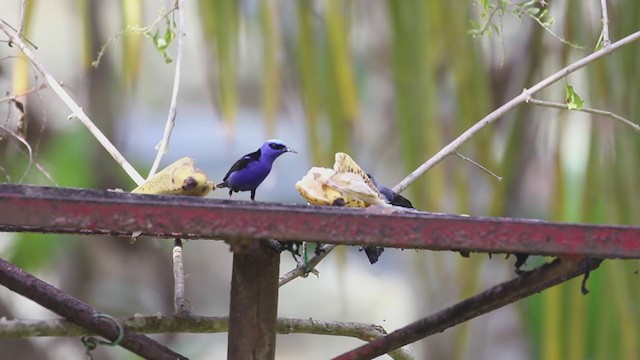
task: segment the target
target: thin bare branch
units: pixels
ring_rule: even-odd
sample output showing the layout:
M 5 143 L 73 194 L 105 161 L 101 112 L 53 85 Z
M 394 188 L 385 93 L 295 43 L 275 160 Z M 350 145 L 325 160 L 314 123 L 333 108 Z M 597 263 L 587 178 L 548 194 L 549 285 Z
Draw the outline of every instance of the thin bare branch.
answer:
M 128 331 L 138 334 L 185 333 L 218 333 L 228 331 L 228 317 L 211 317 L 195 316 L 187 317 L 173 316 L 169 317 L 161 316 L 137 316 L 117 319 Z M 384 328 L 378 325 L 355 322 L 324 321 L 309 319 L 278 318 L 277 323 L 277 334 L 290 334 L 297 333 L 351 337 L 360 339 L 367 342 L 387 334 Z M 7 320 L 0 317 L 0 339 L 13 339 L 40 336 L 77 336 L 96 335 L 69 321 L 60 319 L 35 321 L 31 320 Z M 397 360 L 407 360 L 415 358 L 407 349 L 399 349 L 388 355 Z
M 500 7 L 495 6 L 492 10 L 486 17 L 486 19 L 484 22 L 477 31 L 477 33 L 482 34 L 483 34 L 488 30 L 486 29 L 491 29 L 490 25 L 492 24 L 492 19 L 495 14 L 500 10 Z
M 125 171 L 135 183 L 139 185 L 144 182 L 144 178 L 137 172 L 117 149 L 95 125 L 79 106 L 60 85 L 58 81 L 50 74 L 46 70 L 42 64 L 36 60 L 35 56 L 22 40 L 18 33 L 14 30 L 4 21 L 0 19 L 0 30 L 4 32 L 9 38 L 12 43 L 16 44 L 37 70 L 45 79 L 51 88 L 72 112 L 70 118 L 74 117 L 78 118 L 89 131 Z
M 561 109 L 577 111 L 598 115 L 600 115 L 608 117 L 618 121 L 625 125 L 632 127 L 636 132 L 640 132 L 640 125 L 637 124 L 627 119 L 609 111 L 602 110 L 589 108 L 581 108 L 569 109 L 568 105 L 564 103 L 560 103 L 540 100 L 532 98 L 528 98 L 527 103 L 541 106 Z
M 1 130 L 7 133 L 12 137 L 14 138 L 23 145 L 27 150 L 28 154 L 29 162 L 18 183 L 22 183 L 29 172 L 34 161 L 33 158 L 33 154 L 32 149 L 28 142 L 22 138 L 22 137 L 10 130 L 0 125 L 0 130 Z
M 183 55 L 184 33 L 184 11 L 183 6 L 184 4 L 182 0 L 176 0 L 176 10 L 178 14 L 177 36 L 178 38 L 176 64 L 175 68 L 174 81 L 170 106 L 163 136 L 157 147 L 157 154 L 148 176 L 148 179 L 152 177 L 156 172 L 160 164 L 162 158 L 167 150 L 172 131 L 175 125 L 176 111 L 178 93 L 180 85 L 181 69 Z
M 16 101 L 17 98 L 25 96 L 35 92 L 37 92 L 44 89 L 48 87 L 47 83 L 42 83 L 41 85 L 32 88 L 19 94 L 10 95 L 2 98 L 0 98 L 0 103 L 8 102 L 12 101 Z
M 18 35 L 22 36 L 22 34 L 24 27 L 24 23 L 26 8 L 26 4 L 27 0 L 22 0 L 21 3 L 18 32 L 17 30 Z
M 100 49 L 96 58 L 92 63 L 92 67 L 98 67 L 100 63 L 102 58 L 106 52 L 107 48 L 116 40 L 121 36 L 128 33 L 132 33 L 141 35 L 145 36 L 149 36 L 150 32 L 159 24 L 159 22 L 176 10 L 176 5 L 174 7 L 159 16 L 151 25 L 142 27 L 138 25 L 129 25 L 123 30 L 117 32 L 112 36 L 104 43 Z
M 321 247 L 320 252 L 309 260 L 306 265 L 300 264 L 294 269 L 288 272 L 279 278 L 279 287 L 280 287 L 297 278 L 313 272 L 314 268 L 338 245 L 328 244 Z
M 540 18 L 528 12 L 526 12 L 528 16 L 538 23 L 542 28 L 559 41 L 565 44 L 574 48 L 583 50 L 587 47 L 575 44 L 574 44 L 568 41 L 554 32 L 550 29 L 549 25 L 545 24 Z
M 18 151 L 29 159 L 29 163 L 18 183 L 22 183 L 29 172 L 32 166 L 35 166 L 37 170 L 41 172 L 51 183 L 57 186 L 59 185 L 53 178 L 51 174 L 35 159 L 35 153 L 32 148 L 29 143 L 16 133 L 0 125 L 0 130 L 4 131 L 17 140 L 27 149 L 26 153 L 20 146 L 15 146 Z M 37 87 L 33 88 L 20 95 L 13 95 L 0 99 L 0 103 L 7 101 L 15 101 L 15 98 L 26 95 L 26 94 L 40 90 L 47 87 L 45 83 Z M 9 175 L 7 173 L 7 181 L 10 181 Z
M 11 178 L 8 172 L 4 167 L 0 166 L 0 173 L 1 173 L 5 175 L 6 182 L 11 182 Z
M 456 155 L 464 160 L 469 162 L 477 167 L 495 178 L 499 181 L 502 181 L 502 177 L 499 176 L 494 173 L 485 167 L 473 160 L 463 155 L 456 151 L 455 153 Z
M 611 44 L 609 32 L 609 22 L 607 6 L 607 1 L 605 0 L 601 0 L 602 16 L 602 34 L 603 44 L 605 48 L 609 46 Z
M 182 316 L 187 316 L 191 315 L 191 311 L 189 303 L 185 296 L 185 281 L 183 257 L 182 255 L 183 249 L 182 239 L 176 237 L 174 244 L 172 257 L 173 263 L 174 285 L 174 309 L 175 315 Z
M 58 186 L 60 185 L 55 180 L 53 177 L 38 161 L 34 160 L 34 164 L 36 168 L 41 173 L 42 173 L 53 185 Z
M 145 32 L 148 33 L 160 23 L 160 21 L 168 16 L 179 8 L 179 5 L 177 1 L 175 2 L 173 7 L 164 13 L 159 16 L 153 23 L 145 28 Z
M 16 149 L 23 155 L 31 159 L 32 165 L 47 179 L 55 186 L 60 186 L 57 182 L 53 177 L 44 167 L 41 163 L 36 160 L 36 156 L 37 152 L 32 150 L 30 153 L 28 147 L 26 152 L 20 147 L 16 145 Z M 27 174 L 29 169 L 27 168 L 23 174 L 19 182 L 20 183 L 22 182 Z M 25 142 L 19 141 L 23 144 Z
M 536 93 L 570 74 L 603 57 L 613 52 L 622 47 L 640 39 L 640 31 L 638 31 L 577 61 L 551 75 L 528 89 L 524 89 L 522 93 L 486 116 L 447 145 L 406 177 L 398 184 L 393 189 L 396 193 L 400 193 L 413 183 L 416 179 L 422 175 L 445 158 L 456 151 L 462 145 L 482 129 L 498 120 L 502 116 L 520 104 L 524 103 Z

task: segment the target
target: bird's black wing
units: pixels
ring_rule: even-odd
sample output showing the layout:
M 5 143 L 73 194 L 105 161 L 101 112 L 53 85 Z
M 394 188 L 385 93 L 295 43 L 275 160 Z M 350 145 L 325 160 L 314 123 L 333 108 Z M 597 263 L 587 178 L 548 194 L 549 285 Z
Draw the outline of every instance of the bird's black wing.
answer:
M 246 167 L 250 162 L 254 161 L 258 161 L 261 155 L 261 151 L 259 148 L 258 150 L 252 153 L 248 154 L 244 156 L 233 164 L 223 179 L 223 181 L 226 181 L 230 175 L 232 173 L 239 170 L 246 168 Z
M 375 178 L 371 174 L 367 173 L 367 175 L 371 180 L 381 194 L 382 194 L 389 204 L 396 206 L 408 208 L 414 208 L 411 202 L 406 198 L 395 192 L 391 189 L 377 182 Z
M 401 195 L 396 193 L 392 190 L 388 189 L 390 197 L 388 195 L 387 198 L 388 200 L 391 205 L 408 208 L 414 208 L 411 202 L 406 198 Z

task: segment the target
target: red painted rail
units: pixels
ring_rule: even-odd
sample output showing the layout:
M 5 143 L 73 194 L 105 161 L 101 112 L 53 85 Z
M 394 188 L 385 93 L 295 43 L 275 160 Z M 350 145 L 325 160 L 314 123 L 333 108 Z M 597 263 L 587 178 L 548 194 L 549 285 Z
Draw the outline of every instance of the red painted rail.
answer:
M 287 241 L 299 240 L 350 245 L 376 245 L 388 247 L 499 253 L 521 253 L 555 255 L 577 254 L 598 258 L 640 258 L 640 227 L 553 223 L 536 220 L 458 216 L 420 212 L 399 212 L 385 215 L 382 211 L 256 202 L 205 199 L 177 196 L 156 196 L 83 189 L 58 188 L 0 184 L 0 232 L 46 232 L 127 235 L 139 231 L 146 235 L 206 239 L 275 239 Z

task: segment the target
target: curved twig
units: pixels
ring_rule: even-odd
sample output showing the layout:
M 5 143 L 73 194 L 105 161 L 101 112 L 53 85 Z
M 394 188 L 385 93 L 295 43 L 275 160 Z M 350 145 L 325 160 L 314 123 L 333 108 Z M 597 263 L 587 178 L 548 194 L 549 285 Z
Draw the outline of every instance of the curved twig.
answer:
M 12 131 L 0 125 L 0 130 L 1 130 L 7 133 L 12 137 L 19 141 L 27 150 L 28 154 L 29 162 L 19 181 L 19 183 L 23 183 L 22 182 L 25 178 L 31 169 L 32 166 L 34 162 L 32 149 L 29 143 L 20 136 Z

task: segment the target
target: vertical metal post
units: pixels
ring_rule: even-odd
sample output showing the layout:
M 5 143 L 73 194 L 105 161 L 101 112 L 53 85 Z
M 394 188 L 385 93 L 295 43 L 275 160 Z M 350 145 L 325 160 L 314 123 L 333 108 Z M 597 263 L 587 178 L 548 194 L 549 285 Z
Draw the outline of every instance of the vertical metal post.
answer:
M 229 318 L 228 349 L 228 360 L 267 360 L 275 358 L 276 328 L 278 297 L 278 283 L 280 254 L 266 247 L 266 243 L 262 241 L 248 242 L 248 247 L 232 246 L 234 250 L 231 291 L 231 300 Z

